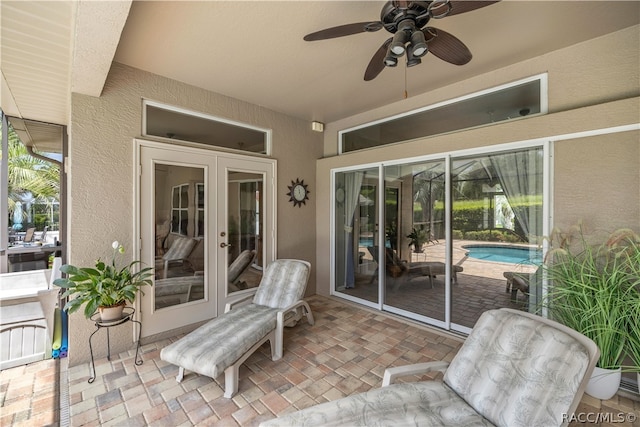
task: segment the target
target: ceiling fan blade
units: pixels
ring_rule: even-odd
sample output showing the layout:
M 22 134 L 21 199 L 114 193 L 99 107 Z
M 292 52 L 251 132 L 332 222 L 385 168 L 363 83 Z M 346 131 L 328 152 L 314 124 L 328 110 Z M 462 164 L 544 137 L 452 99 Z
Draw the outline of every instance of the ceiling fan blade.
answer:
M 368 22 L 362 22 L 342 25 L 321 30 L 304 36 L 304 41 L 313 41 L 322 40 L 346 36 L 366 32 L 372 32 L 380 30 L 384 25 L 378 21 L 370 21 Z
M 371 59 L 369 63 L 365 72 L 364 79 L 366 81 L 370 81 L 379 75 L 381 71 L 385 68 L 384 59 L 386 55 L 387 50 L 393 39 L 394 38 L 390 38 L 385 41 L 375 53 Z
M 470 51 L 464 43 L 451 34 L 445 31 L 431 27 L 426 27 L 421 31 L 424 33 L 429 51 L 442 60 L 457 65 L 463 65 L 467 63 L 472 59 L 472 55 Z
M 493 1 L 457 1 L 453 0 L 450 2 L 451 6 L 451 11 L 445 16 L 450 16 L 454 15 L 468 12 L 494 4 L 501 0 Z M 437 14 L 437 11 L 434 10 L 434 13 Z

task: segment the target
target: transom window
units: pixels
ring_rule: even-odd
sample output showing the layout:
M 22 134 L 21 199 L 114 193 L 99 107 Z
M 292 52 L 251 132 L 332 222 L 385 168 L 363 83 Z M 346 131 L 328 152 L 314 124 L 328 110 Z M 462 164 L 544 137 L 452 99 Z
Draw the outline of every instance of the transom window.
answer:
M 366 124 L 340 132 L 340 152 L 343 153 L 381 146 L 394 143 L 477 127 L 538 114 L 547 114 L 547 74 L 542 74 L 533 77 L 425 107 L 405 113 Z
M 143 127 L 142 132 L 144 136 L 148 136 L 185 142 L 192 142 L 225 149 L 236 150 L 258 154 L 270 154 L 271 131 L 224 118 L 212 116 L 206 114 L 165 105 L 144 99 L 143 104 Z

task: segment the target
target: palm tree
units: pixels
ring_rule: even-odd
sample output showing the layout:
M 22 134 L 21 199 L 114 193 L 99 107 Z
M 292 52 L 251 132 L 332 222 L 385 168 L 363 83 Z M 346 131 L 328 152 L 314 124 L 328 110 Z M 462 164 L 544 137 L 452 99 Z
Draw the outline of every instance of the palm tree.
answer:
M 50 205 L 55 202 L 59 202 L 60 186 L 60 169 L 58 164 L 31 156 L 10 124 L 8 135 L 8 198 L 9 218 L 11 218 L 17 206 L 16 202 L 28 201 Z

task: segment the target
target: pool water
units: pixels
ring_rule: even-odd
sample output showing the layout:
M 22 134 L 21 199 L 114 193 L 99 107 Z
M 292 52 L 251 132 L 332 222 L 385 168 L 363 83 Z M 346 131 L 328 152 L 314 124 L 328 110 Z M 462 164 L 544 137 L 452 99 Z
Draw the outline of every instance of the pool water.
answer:
M 463 248 L 468 250 L 467 255 L 468 257 L 482 260 L 506 263 L 519 264 L 530 264 L 539 265 L 542 261 L 542 255 L 540 250 L 533 248 L 532 249 L 512 246 L 492 245 L 464 245 Z

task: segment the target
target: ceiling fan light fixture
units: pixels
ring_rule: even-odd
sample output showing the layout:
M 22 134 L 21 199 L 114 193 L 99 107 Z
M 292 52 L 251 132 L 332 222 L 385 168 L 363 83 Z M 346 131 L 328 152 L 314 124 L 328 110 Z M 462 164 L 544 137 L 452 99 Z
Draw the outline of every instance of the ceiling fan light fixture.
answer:
M 393 67 L 397 66 L 398 60 L 398 58 L 402 55 L 398 55 L 394 53 L 392 49 L 392 45 L 389 45 L 387 49 L 386 56 L 385 56 L 383 61 L 385 66 L 388 67 Z
M 421 30 L 417 30 L 411 35 L 411 39 L 410 46 L 409 50 L 414 57 L 419 58 L 427 54 L 428 52 L 428 47 L 426 43 L 424 34 Z
M 412 67 L 421 63 L 421 59 L 419 57 L 415 57 L 413 54 L 411 49 L 407 50 L 407 57 L 406 66 L 408 67 Z
M 405 45 L 409 39 L 408 33 L 404 31 L 397 31 L 394 35 L 391 43 L 389 48 L 392 53 L 398 56 L 404 55 L 405 50 Z
M 395 56 L 391 55 L 387 55 L 384 59 L 384 65 L 388 67 L 393 67 L 397 66 L 398 58 Z

